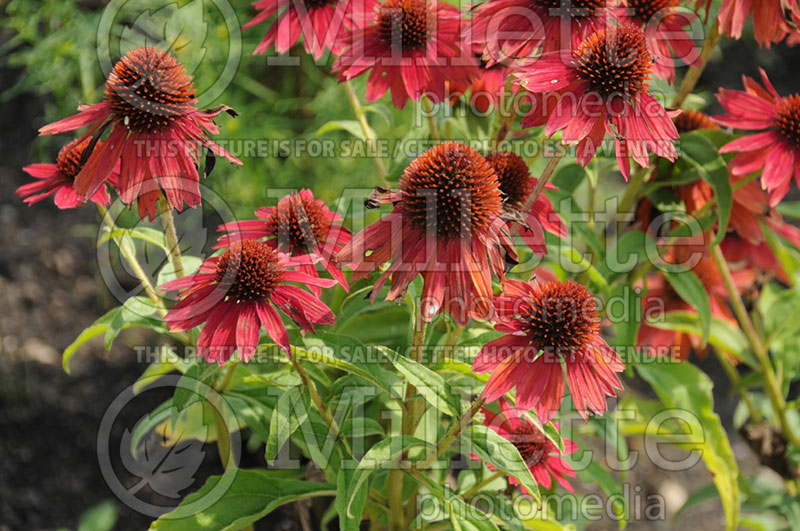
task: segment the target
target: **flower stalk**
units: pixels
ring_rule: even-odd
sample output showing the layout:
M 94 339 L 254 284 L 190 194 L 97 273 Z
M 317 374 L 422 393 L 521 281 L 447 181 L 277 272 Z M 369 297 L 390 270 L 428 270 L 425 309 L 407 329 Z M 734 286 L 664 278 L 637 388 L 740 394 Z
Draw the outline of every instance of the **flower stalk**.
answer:
M 372 146 L 376 148 L 376 152 L 371 157 L 375 166 L 382 185 L 386 188 L 390 187 L 387 177 L 387 171 L 382 160 L 377 152 L 376 139 L 374 132 L 368 123 L 358 98 L 354 90 L 350 81 L 345 81 L 343 84 L 345 87 L 347 95 L 357 121 L 367 142 L 367 147 Z

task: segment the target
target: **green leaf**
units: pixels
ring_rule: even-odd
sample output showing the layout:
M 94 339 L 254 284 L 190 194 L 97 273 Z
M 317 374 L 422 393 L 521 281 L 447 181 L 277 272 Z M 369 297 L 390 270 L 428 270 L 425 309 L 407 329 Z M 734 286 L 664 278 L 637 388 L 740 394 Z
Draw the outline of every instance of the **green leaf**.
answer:
M 683 159 L 689 162 L 697 171 L 701 177 L 713 188 L 717 202 L 719 225 L 716 238 L 711 245 L 718 245 L 726 233 L 730 217 L 733 201 L 733 194 L 730 182 L 729 171 L 724 159 L 719 155 L 717 147 L 706 137 L 696 132 L 689 132 L 681 135 L 680 144 Z
M 515 477 L 538 503 L 541 499 L 538 485 L 525 461 L 521 456 L 518 449 L 507 439 L 498 434 L 491 428 L 481 425 L 471 425 L 464 430 L 463 436 L 472 451 L 485 462 Z
M 411 436 L 398 436 L 384 439 L 372 446 L 362 458 L 349 480 L 346 498 L 347 503 L 343 505 L 343 509 L 353 514 L 359 500 L 361 489 L 371 474 L 377 470 L 387 469 L 407 450 L 417 447 L 423 447 L 427 450 L 432 449 L 426 442 Z
M 712 483 L 710 483 L 692 492 L 688 499 L 672 517 L 673 521 L 677 521 L 681 514 L 685 511 L 693 507 L 701 504 L 705 502 L 719 498 L 719 493 L 716 486 Z
M 655 249 L 655 242 L 651 236 L 643 232 L 635 230 L 631 230 L 624 233 L 617 239 L 615 244 L 608 252 L 605 259 L 597 266 L 600 273 L 611 280 L 618 278 L 622 275 L 631 271 L 640 263 L 648 258 L 648 249 Z
M 782 201 L 775 207 L 778 211 L 778 212 L 784 216 L 796 219 L 800 219 L 800 201 Z
M 711 316 L 710 303 L 708 293 L 702 283 L 693 271 L 685 271 L 677 273 L 664 271 L 663 274 L 678 295 L 698 312 L 702 326 L 702 334 L 703 346 L 707 345 L 711 321 Z
M 71 358 L 79 348 L 94 338 L 106 332 L 111 325 L 111 323 L 117 316 L 122 309 L 118 307 L 109 311 L 98 319 L 91 325 L 83 330 L 78 336 L 65 350 L 62 356 L 62 366 L 64 371 L 69 374 L 70 373 L 69 362 Z
M 477 374 L 472 371 L 471 365 L 464 362 L 448 358 L 439 361 L 438 363 L 431 368 L 439 373 L 455 373 L 467 376 L 483 383 L 489 382 L 490 374 Z
M 457 419 L 461 416 L 460 407 L 460 400 L 457 394 L 453 393 L 449 385 L 441 376 L 427 367 L 410 359 L 400 355 L 383 346 L 378 346 L 377 349 L 388 358 L 399 372 L 405 376 L 409 383 L 415 386 L 417 392 L 423 396 L 428 403 L 443 413 Z
M 78 531 L 111 531 L 116 523 L 118 517 L 116 505 L 110 500 L 105 500 L 87 510 L 81 515 L 78 526 Z
M 491 517 L 474 505 L 468 505 L 465 500 L 446 485 L 438 483 L 425 474 L 414 474 L 414 478 L 428 489 L 442 504 L 446 514 L 449 518 L 451 527 L 455 531 L 498 531 L 497 525 L 492 521 Z M 412 523 L 412 528 L 418 528 L 422 523 L 419 518 Z
M 640 364 L 635 367 L 642 378 L 651 385 L 664 405 L 672 409 L 683 410 L 692 414 L 681 416 L 681 421 L 691 424 L 691 432 L 703 434 L 702 441 L 681 446 L 699 450 L 719 493 L 726 519 L 726 529 L 733 531 L 737 528 L 740 508 L 738 479 L 739 473 L 738 465 L 719 417 L 713 410 L 712 381 L 701 371 L 686 361 L 679 363 L 665 363 Z
M 230 468 L 221 476 L 212 476 L 198 491 L 187 496 L 176 509 L 162 516 L 151 524 L 151 529 L 167 531 L 220 530 L 239 530 L 264 517 L 281 505 L 305 498 L 336 495 L 336 487 L 328 483 L 318 483 L 278 477 L 266 470 L 251 470 Z M 198 512 L 196 502 L 203 504 L 206 496 L 214 497 L 210 506 Z M 215 494 L 215 489 L 220 490 L 219 495 Z M 216 489 L 218 485 L 226 488 Z
M 337 475 L 337 494 L 335 502 L 336 510 L 339 516 L 339 528 L 343 531 L 358 531 L 369 492 L 369 485 L 365 482 L 360 485 L 357 489 L 351 489 L 354 477 L 356 471 L 343 465 L 340 469 Z
M 330 121 L 320 127 L 315 133 L 315 137 L 319 137 L 331 131 L 343 130 L 360 139 L 365 140 L 367 139 L 358 121 L 352 120 L 337 120 L 335 121 Z M 375 134 L 370 127 L 369 131 L 371 132 L 370 136 L 374 138 Z
M 157 276 L 156 283 L 156 287 L 163 285 L 165 283 L 177 278 L 174 268 L 171 262 L 169 260 L 160 270 Z M 202 262 L 202 259 L 194 256 L 184 255 L 182 258 L 184 269 L 184 275 L 189 275 L 197 272 Z
M 169 249 L 164 235 L 161 231 L 146 227 L 137 227 L 129 229 L 119 229 L 112 231 L 107 231 L 98 238 L 97 244 L 98 246 L 112 239 L 127 238 L 135 238 L 160 247 L 165 253 L 169 254 Z
M 269 436 L 266 442 L 265 458 L 270 465 L 277 454 L 289 438 L 307 418 L 310 401 L 309 396 L 305 389 L 298 386 L 289 389 L 279 397 L 270 421 Z
M 712 316 L 709 332 L 709 342 L 712 346 L 732 355 L 752 367 L 758 366 L 750 351 L 750 346 L 742 331 L 729 323 Z M 695 313 L 684 311 L 673 311 L 665 314 L 662 320 L 647 321 L 649 325 L 659 329 L 675 330 L 700 337 L 703 332 L 699 316 Z

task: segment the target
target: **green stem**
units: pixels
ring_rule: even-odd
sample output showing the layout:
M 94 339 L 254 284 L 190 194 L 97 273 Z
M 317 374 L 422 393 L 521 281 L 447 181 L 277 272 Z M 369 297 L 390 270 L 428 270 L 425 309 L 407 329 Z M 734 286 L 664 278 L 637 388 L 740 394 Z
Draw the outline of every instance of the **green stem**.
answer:
M 156 306 L 162 318 L 167 312 L 162 300 L 155 291 L 147 275 L 143 269 L 136 256 L 128 247 L 122 243 L 122 239 L 118 237 L 113 238 L 121 253 L 134 272 L 147 295 Z M 96 205 L 106 225 L 112 233 L 121 230 L 115 223 L 107 209 L 100 205 Z
M 454 423 L 437 445 L 435 449 L 431 450 L 422 460 L 415 464 L 415 470 L 424 470 L 430 468 L 433 464 L 450 446 L 480 409 L 484 405 L 485 401 L 483 397 L 479 397 L 471 406 L 469 410 L 460 418 L 458 422 Z
M 726 354 L 719 349 L 714 348 L 712 349 L 721 365 L 728 376 L 734 387 L 738 387 L 738 391 L 746 406 L 751 417 L 754 422 L 759 423 L 763 420 L 760 412 L 755 406 L 750 397 L 746 387 L 740 386 L 741 379 L 736 369 Z
M 400 460 L 405 456 L 401 456 L 392 466 L 389 473 L 387 498 L 390 512 L 389 517 L 390 529 L 395 530 L 404 529 L 406 520 L 403 507 L 404 501 L 402 492 L 403 482 L 403 471 L 400 465 Z M 414 329 L 412 335 L 411 350 L 412 358 L 420 364 L 423 360 L 425 338 L 427 323 L 423 318 L 421 308 L 421 302 L 418 302 L 415 307 Z M 413 435 L 424 411 L 418 400 L 406 400 L 402 420 L 402 435 Z M 416 388 L 411 383 L 407 383 L 405 393 L 406 399 L 417 394 Z
M 700 63 L 695 66 L 691 66 L 685 75 L 673 99 L 672 104 L 672 108 L 680 108 L 687 96 L 691 93 L 705 68 L 709 59 L 713 52 L 721 37 L 717 20 L 715 19 L 706 37 L 700 53 Z
M 724 282 L 734 312 L 752 348 L 754 354 L 762 369 L 766 386 L 767 393 L 784 435 L 790 443 L 800 449 L 800 441 L 790 428 L 786 413 L 786 403 L 769 357 L 769 353 L 756 332 L 737 289 L 728 264 L 719 246 L 714 245 L 711 250 L 712 257 Z
M 364 112 L 350 81 L 345 81 L 344 84 L 348 97 L 348 99 L 354 112 L 356 119 L 360 126 L 363 134 L 367 141 L 367 147 L 369 148 L 374 145 L 376 140 L 374 132 L 369 125 Z M 376 151 L 371 157 L 375 165 L 378 175 L 383 187 L 388 188 L 390 187 L 387 177 L 387 171 L 382 160 Z
M 328 426 L 334 438 L 338 438 L 340 434 L 340 428 L 320 396 L 317 391 L 313 381 L 310 378 L 302 365 L 294 355 L 290 355 L 289 359 L 295 370 L 301 379 L 302 384 L 308 389 L 312 402 Z M 342 437 L 341 440 L 348 454 L 352 455 L 352 451 L 346 437 Z
M 619 205 L 618 212 L 621 213 L 628 213 L 638 199 L 639 193 L 649 170 L 641 165 L 633 174 L 627 185 L 622 199 Z
M 498 470 L 469 489 L 464 493 L 462 495 L 463 498 L 468 499 L 473 496 L 480 492 L 481 489 L 496 480 L 500 478 L 505 476 L 505 472 Z
M 564 154 L 564 150 L 557 155 L 551 158 L 536 183 L 533 189 L 520 210 L 523 216 L 528 213 L 539 196 L 544 190 L 546 185 L 554 173 L 557 166 Z M 521 226 L 520 223 L 515 221 L 510 228 L 510 235 L 513 237 L 519 230 Z
M 171 208 L 163 195 L 159 197 L 158 203 L 160 210 L 162 223 L 164 228 L 169 255 L 175 274 L 175 278 L 180 278 L 185 276 L 185 272 L 181 253 L 173 216 Z

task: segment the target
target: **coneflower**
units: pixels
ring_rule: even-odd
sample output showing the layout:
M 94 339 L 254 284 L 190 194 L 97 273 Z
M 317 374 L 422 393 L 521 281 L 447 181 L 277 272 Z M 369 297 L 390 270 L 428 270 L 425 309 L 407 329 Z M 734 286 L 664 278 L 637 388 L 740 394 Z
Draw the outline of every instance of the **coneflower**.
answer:
M 565 388 L 563 366 L 566 370 L 566 379 L 577 411 L 586 419 L 589 410 L 599 414 L 606 410 L 606 396 L 615 396 L 615 389 L 623 388 L 616 374 L 625 368 L 620 357 L 600 335 L 599 320 L 596 303 L 586 288 L 572 281 L 562 283 L 557 281 L 532 284 L 509 278 L 502 293 L 494 298 L 498 324 L 494 328 L 507 334 L 486 344 L 478 354 L 473 364 L 473 371 L 477 373 L 492 372 L 482 394 L 487 402 L 495 401 L 516 386 L 516 406 L 524 410 L 535 409 L 538 417 L 544 422 L 549 421 L 560 408 Z
M 476 150 L 458 142 L 447 142 L 430 149 L 418 157 L 406 168 L 399 181 L 399 192 L 377 189 L 368 202 L 373 208 L 382 203 L 393 203 L 393 212 L 369 226 L 355 236 L 339 255 L 339 261 L 352 264 L 356 271 L 352 280 L 366 276 L 386 262 L 392 262 L 375 282 L 370 295 L 373 302 L 389 278 L 392 286 L 385 299 L 395 300 L 403 296 L 409 285 L 417 275 L 423 276 L 422 315 L 428 321 L 443 310 L 465 325 L 471 316 L 485 318 L 492 313 L 492 275 L 504 279 L 506 263 L 516 263 L 516 253 L 506 226 L 507 215 L 503 205 L 497 176 L 491 166 Z
M 225 106 L 203 111 L 196 110 L 192 79 L 172 55 L 150 46 L 145 46 L 130 51 L 115 65 L 106 82 L 103 102 L 79 107 L 79 114 L 40 128 L 40 134 L 49 135 L 71 131 L 87 126 L 91 127 L 78 141 L 83 142 L 92 135 L 97 141 L 108 128 L 110 132 L 104 141 L 93 146 L 90 157 L 75 178 L 75 190 L 83 197 L 93 197 L 110 178 L 115 168 L 119 167 L 119 177 L 115 185 L 123 202 L 130 205 L 137 200 L 140 217 L 154 219 L 158 212 L 157 200 L 163 194 L 172 208 L 182 210 L 184 203 L 192 207 L 200 203 L 198 165 L 205 148 L 215 155 L 222 156 L 241 166 L 240 161 L 208 138 L 207 133 L 219 133 L 213 121 L 222 111 L 234 112 Z
M 290 350 L 288 334 L 281 318 L 276 309 L 280 309 L 305 331 L 314 332 L 314 324 L 333 324 L 335 317 L 328 307 L 313 295 L 289 283 L 296 283 L 307 286 L 331 287 L 336 281 L 313 277 L 290 269 L 293 263 L 263 242 L 247 239 L 235 242 L 220 255 L 206 259 L 200 266 L 199 272 L 168 282 L 159 288 L 163 291 L 179 290 L 179 302 L 163 318 L 173 332 L 190 330 L 204 323 L 197 344 L 197 354 L 210 362 L 215 361 L 221 365 L 229 359 L 237 348 L 242 361 L 249 361 L 258 346 L 260 330 L 263 326 L 270 338 L 288 354 Z

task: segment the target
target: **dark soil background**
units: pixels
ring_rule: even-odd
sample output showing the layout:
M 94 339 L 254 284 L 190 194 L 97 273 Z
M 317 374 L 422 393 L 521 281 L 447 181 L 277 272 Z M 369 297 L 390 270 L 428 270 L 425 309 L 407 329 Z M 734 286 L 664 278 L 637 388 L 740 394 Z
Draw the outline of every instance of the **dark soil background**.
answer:
M 78 332 L 115 304 L 99 276 L 94 245 L 98 216 L 91 207 L 59 212 L 49 200 L 28 209 L 14 194 L 15 189 L 29 180 L 19 169 L 29 162 L 29 148 L 43 117 L 43 102 L 25 95 L 2 104 L 0 118 L 0 531 L 76 528 L 80 515 L 88 508 L 104 500 L 115 499 L 100 473 L 96 452 L 96 436 L 101 417 L 114 397 L 134 381 L 145 368 L 127 344 L 147 342 L 149 338 L 125 332 L 110 351 L 105 350 L 100 339 L 89 344 L 73 359 L 71 376 L 61 369 L 61 353 Z M 785 94 L 800 90 L 797 68 L 800 63 L 800 50 L 779 46 L 759 51 L 749 44 L 733 43 L 725 47 L 723 60 L 712 61 L 699 84 L 710 89 L 717 86 L 741 88 L 740 74 L 757 75 L 757 65 L 766 67 L 778 91 Z M 643 460 L 628 476 L 629 483 L 642 485 L 647 493 L 659 493 L 667 499 L 670 511 L 675 511 L 693 490 L 711 481 L 702 464 L 687 472 L 670 474 L 657 469 Z M 633 523 L 629 529 L 721 528 L 721 508 L 711 502 L 690 511 L 677 522 Z M 726 377 L 711 358 L 700 364 L 715 379 L 716 409 L 730 428 L 734 404 Z M 152 520 L 116 502 L 119 516 L 115 529 L 143 529 Z M 271 515 L 264 529 L 295 529 L 300 527 L 293 506 Z M 759 469 L 743 440 L 733 434 L 734 449 L 748 474 Z M 196 486 L 208 475 L 220 472 L 214 448 L 208 450 Z M 151 401 L 137 401 L 138 411 L 127 412 L 134 421 L 160 402 L 154 395 Z M 0 92 L 12 85 L 19 72 L 0 69 Z M 595 529 L 616 529 L 615 524 L 603 523 Z M 258 465 L 257 454 L 244 459 Z

